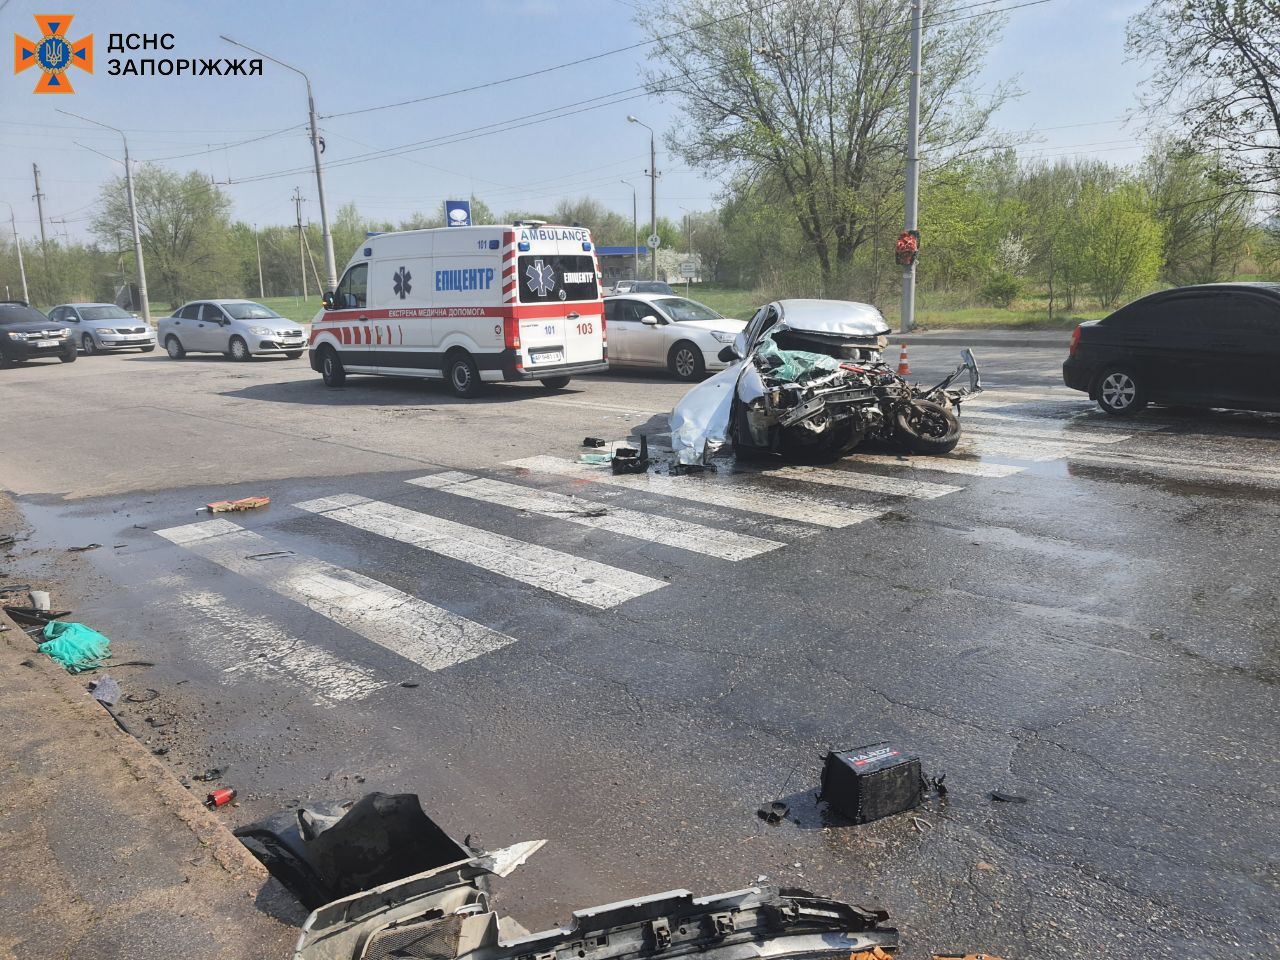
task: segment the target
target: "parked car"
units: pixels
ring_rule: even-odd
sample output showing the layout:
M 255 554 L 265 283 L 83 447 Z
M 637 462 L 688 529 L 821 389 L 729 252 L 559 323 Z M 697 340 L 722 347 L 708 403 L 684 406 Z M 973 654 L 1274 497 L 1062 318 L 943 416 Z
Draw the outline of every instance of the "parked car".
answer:
M 171 358 L 180 359 L 190 352 L 220 352 L 236 360 L 246 361 L 255 356 L 281 354 L 290 359 L 297 359 L 305 352 L 307 345 L 303 331 L 298 324 L 284 318 L 269 308 L 253 301 L 225 299 L 188 302 L 171 316 L 158 321 L 158 337 Z
M 68 324 L 82 353 L 89 355 L 105 350 L 139 349 L 143 352 L 152 352 L 156 345 L 155 333 L 147 324 L 115 304 L 103 303 L 75 303 L 56 306 L 49 314 L 49 318 L 58 324 Z
M 667 282 L 648 280 L 623 280 L 616 283 L 612 291 L 613 295 L 636 293 L 647 293 L 671 296 L 676 295 L 673 289 Z
M 1082 323 L 1073 333 L 1069 357 L 1063 364 L 1063 379 L 1068 387 L 1088 393 L 1106 413 L 1122 417 L 1138 413 L 1150 403 L 1190 406 L 1280 411 L 1280 292 L 1280 283 L 1225 283 L 1183 287 L 1153 294 L 1127 304 L 1101 320 Z
M 77 358 L 77 347 L 70 330 L 53 322 L 41 312 L 20 301 L 0 301 L 0 365 L 7 366 L 32 359 L 56 357 L 64 363 L 74 362 Z
M 676 378 L 687 381 L 700 379 L 706 371 L 723 369 L 726 365 L 719 357 L 720 352 L 746 325 L 744 321 L 725 318 L 701 303 L 681 297 L 642 293 L 604 298 L 604 303 L 609 342 L 609 364 L 655 367 L 666 366 Z

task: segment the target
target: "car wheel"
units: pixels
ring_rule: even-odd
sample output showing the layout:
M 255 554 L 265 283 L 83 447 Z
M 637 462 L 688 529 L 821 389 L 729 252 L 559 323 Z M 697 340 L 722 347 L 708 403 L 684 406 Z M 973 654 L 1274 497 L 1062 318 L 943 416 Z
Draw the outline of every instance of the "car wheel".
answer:
M 540 381 L 543 387 L 549 390 L 558 390 L 563 389 L 568 386 L 571 381 L 569 376 L 559 376 L 555 377 L 542 378 Z
M 669 369 L 676 378 L 683 381 L 690 381 L 698 379 L 705 373 L 705 362 L 701 351 L 692 343 L 688 341 L 680 341 L 671 348 L 668 360 Z
M 1099 377 L 1096 392 L 1097 402 L 1103 411 L 1114 416 L 1127 416 L 1136 414 L 1146 407 L 1148 402 L 1137 378 L 1127 370 L 1116 368 L 1105 370 Z
M 234 336 L 230 339 L 228 353 L 232 360 L 243 362 L 253 359 L 246 342 L 240 336 Z
M 86 356 L 93 355 L 96 351 L 96 346 L 92 336 L 87 333 L 82 336 L 80 348 Z
M 165 343 L 166 352 L 170 358 L 175 360 L 182 359 L 185 355 L 186 351 L 176 336 L 171 335 L 166 338 Z
M 149 353 L 155 351 L 155 344 L 146 346 L 140 348 L 140 352 L 145 353 Z
M 478 369 L 472 357 L 464 352 L 458 352 L 451 357 L 447 364 L 447 375 L 449 383 L 453 391 L 458 397 L 469 398 L 477 396 L 481 389 L 481 382 Z
M 325 385 L 333 389 L 344 386 L 346 376 L 345 369 L 335 350 L 331 347 L 326 347 L 321 351 L 320 360 L 320 371 Z
M 939 455 L 951 452 L 959 443 L 961 428 L 955 413 L 947 406 L 917 398 L 897 412 L 895 419 L 895 435 L 910 452 L 928 455 Z
M 304 351 L 286 351 L 285 354 L 286 358 L 291 360 L 295 360 L 301 357 Z
M 71 363 L 77 360 L 79 351 L 73 340 L 59 356 L 60 361 L 64 363 Z

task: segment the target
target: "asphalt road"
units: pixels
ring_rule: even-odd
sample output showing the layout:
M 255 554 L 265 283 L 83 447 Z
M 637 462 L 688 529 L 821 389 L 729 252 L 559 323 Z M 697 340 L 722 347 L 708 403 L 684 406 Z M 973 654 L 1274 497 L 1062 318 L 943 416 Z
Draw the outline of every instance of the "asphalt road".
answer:
M 126 688 L 158 695 L 122 713 L 185 776 L 218 766 L 242 798 L 226 819 L 241 824 L 298 801 L 340 799 L 375 789 L 417 792 L 446 829 L 490 846 L 546 836 L 547 848 L 498 888 L 501 905 L 531 928 L 564 921 L 573 909 L 682 886 L 703 894 L 770 880 L 887 908 L 903 932 L 906 957 L 975 950 L 1015 957 L 1245 957 L 1277 951 L 1280 739 L 1275 561 L 1280 533 L 1280 417 L 1153 410 L 1131 423 L 1110 420 L 1060 384 L 1058 350 L 979 350 L 989 391 L 965 410 L 966 441 L 946 462 L 867 454 L 809 474 L 736 470 L 615 485 L 574 466 L 583 436 L 659 435 L 682 387 L 659 375 L 612 373 L 550 395 L 535 385 L 502 385 L 477 402 L 455 401 L 440 385 L 356 378 L 329 392 L 303 362 L 108 356 L 1 371 L 7 426 L 0 485 L 15 495 L 33 529 L 10 572 L 53 580 L 56 598 L 113 639 L 118 657 L 157 664 L 118 670 Z M 814 801 L 822 751 L 883 740 L 914 750 L 951 789 L 917 813 L 855 829 Z M 269 509 L 218 518 L 195 514 L 203 502 L 254 494 L 272 497 Z M 951 367 L 955 349 L 912 346 L 914 372 L 927 380 Z M 755 816 L 761 802 L 788 801 L 792 819 L 772 828 Z M 991 790 L 1026 798 L 1025 804 L 993 801 Z

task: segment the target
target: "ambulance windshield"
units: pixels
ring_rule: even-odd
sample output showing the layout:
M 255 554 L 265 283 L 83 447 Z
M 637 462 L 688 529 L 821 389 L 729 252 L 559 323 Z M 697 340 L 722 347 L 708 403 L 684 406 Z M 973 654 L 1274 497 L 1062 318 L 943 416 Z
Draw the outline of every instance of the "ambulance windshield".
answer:
M 590 255 L 527 255 L 518 258 L 517 276 L 519 281 L 520 301 L 526 303 L 562 301 L 587 301 L 599 299 L 594 260 Z

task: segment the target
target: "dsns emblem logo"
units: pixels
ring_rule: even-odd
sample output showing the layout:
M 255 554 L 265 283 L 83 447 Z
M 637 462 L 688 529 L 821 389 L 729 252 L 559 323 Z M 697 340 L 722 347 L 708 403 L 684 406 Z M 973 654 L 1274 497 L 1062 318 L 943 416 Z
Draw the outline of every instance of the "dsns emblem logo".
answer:
M 14 33 L 14 73 L 20 73 L 33 66 L 40 68 L 41 77 L 34 90 L 35 93 L 74 93 L 67 71 L 73 65 L 89 73 L 93 73 L 93 59 L 92 34 L 74 42 L 67 40 L 67 31 L 74 15 L 34 15 L 42 38 L 34 42 Z

